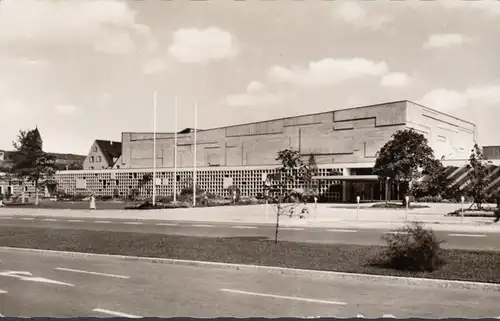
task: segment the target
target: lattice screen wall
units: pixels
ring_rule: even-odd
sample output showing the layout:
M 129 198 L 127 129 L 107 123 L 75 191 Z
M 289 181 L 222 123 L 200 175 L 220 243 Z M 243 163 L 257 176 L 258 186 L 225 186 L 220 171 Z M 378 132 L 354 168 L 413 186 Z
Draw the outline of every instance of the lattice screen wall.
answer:
M 80 172 L 76 171 L 60 172 L 56 175 L 59 190 L 69 194 L 89 194 L 93 191 L 96 195 L 107 196 L 113 196 L 117 191 L 119 196 L 125 197 L 131 194 L 135 188 L 141 196 L 151 195 L 153 183 L 152 181 L 141 183 L 145 174 L 152 174 L 151 170 L 137 171 L 139 170 L 130 171 L 126 170 L 112 171 L 99 170 L 92 172 Z M 228 191 L 224 186 L 224 177 L 230 177 L 233 181 L 233 185 L 239 188 L 242 196 L 255 196 L 263 192 L 263 174 L 270 174 L 276 172 L 274 168 L 266 169 L 209 169 L 197 170 L 197 186 L 207 192 L 223 196 L 229 196 Z M 173 194 L 174 171 L 159 169 L 157 173 L 157 184 L 156 191 L 158 196 L 167 196 Z M 340 185 L 341 181 L 319 181 L 319 192 L 331 200 L 341 200 L 342 194 L 337 191 L 331 191 L 331 186 Z M 184 188 L 192 186 L 193 173 L 192 169 L 178 169 L 177 174 L 177 194 Z M 342 169 L 336 168 L 320 168 L 315 175 L 321 176 L 342 175 Z M 84 181 L 83 188 L 77 188 L 77 181 Z M 298 184 L 289 188 L 300 188 L 304 187 Z

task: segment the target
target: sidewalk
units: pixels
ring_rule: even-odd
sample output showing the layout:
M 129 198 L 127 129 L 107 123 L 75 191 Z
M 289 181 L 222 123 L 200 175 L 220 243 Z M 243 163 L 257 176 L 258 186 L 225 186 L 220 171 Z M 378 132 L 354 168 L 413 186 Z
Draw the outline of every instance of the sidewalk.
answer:
M 310 214 L 306 219 L 292 218 L 285 216 L 280 217 L 281 226 L 298 227 L 313 227 L 367 229 L 393 229 L 403 226 L 406 222 L 417 221 L 422 222 L 434 230 L 500 233 L 500 224 L 492 224 L 493 218 L 483 218 L 463 217 L 463 223 L 461 217 L 452 217 L 441 214 L 408 212 L 408 217 L 405 210 L 365 209 L 360 209 L 358 214 L 357 209 L 337 208 L 328 204 L 319 204 L 314 211 L 314 205 L 310 206 Z M 233 206 L 159 210 L 64 210 L 21 208 L 0 208 L 0 216 L 34 216 L 105 219 L 124 219 L 180 221 L 223 223 L 254 224 L 263 225 L 276 223 L 276 214 L 272 206 L 260 205 L 252 205 L 250 206 Z

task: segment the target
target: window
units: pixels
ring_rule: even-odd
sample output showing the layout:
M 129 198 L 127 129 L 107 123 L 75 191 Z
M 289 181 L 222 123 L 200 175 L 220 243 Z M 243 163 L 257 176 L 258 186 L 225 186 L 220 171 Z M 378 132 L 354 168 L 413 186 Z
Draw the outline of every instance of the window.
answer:
M 94 146 L 93 149 L 94 152 L 97 152 L 97 146 Z
M 101 162 L 102 160 L 101 156 L 97 156 L 97 162 Z
M 90 158 L 90 162 L 93 163 L 94 161 L 94 156 L 91 156 Z

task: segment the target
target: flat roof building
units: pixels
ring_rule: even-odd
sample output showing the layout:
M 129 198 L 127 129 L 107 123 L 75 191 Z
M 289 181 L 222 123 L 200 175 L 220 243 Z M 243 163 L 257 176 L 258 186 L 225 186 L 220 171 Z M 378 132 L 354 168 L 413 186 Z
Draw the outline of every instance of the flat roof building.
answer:
M 207 191 L 224 195 L 229 183 L 239 187 L 242 195 L 253 196 L 262 192 L 262 176 L 274 171 L 278 164 L 276 160 L 277 151 L 292 148 L 299 151 L 306 163 L 313 157 L 318 168 L 316 179 L 320 179 L 320 189 L 326 199 L 334 201 L 352 201 L 355 196 L 361 194 L 367 199 L 379 200 L 385 198 L 385 188 L 372 173 L 378 151 L 398 130 L 412 128 L 421 133 L 427 138 L 437 158 L 443 159 L 445 164 L 460 166 L 466 163 L 477 136 L 477 126 L 469 122 L 409 101 L 399 101 L 373 105 L 230 126 L 197 131 L 196 155 L 197 179 L 199 187 Z M 121 155 L 114 154 L 111 169 L 58 172 L 60 187 L 70 192 L 89 190 L 106 195 L 128 195 L 131 189 L 137 188 L 144 174 L 152 171 L 153 157 L 153 132 L 141 133 L 123 132 L 121 144 Z M 177 134 L 177 155 L 174 154 L 174 133 L 156 133 L 156 156 L 158 196 L 173 194 L 173 179 L 179 181 L 177 193 L 192 180 L 194 164 L 194 130 L 187 129 Z M 174 157 L 177 157 L 178 174 L 174 177 Z

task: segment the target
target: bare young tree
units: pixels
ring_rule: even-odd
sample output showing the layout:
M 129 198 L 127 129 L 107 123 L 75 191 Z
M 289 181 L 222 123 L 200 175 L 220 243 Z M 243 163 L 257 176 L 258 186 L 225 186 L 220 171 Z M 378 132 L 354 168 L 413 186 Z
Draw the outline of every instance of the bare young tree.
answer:
M 281 161 L 281 165 L 274 174 L 268 175 L 265 184 L 265 196 L 270 204 L 272 204 L 276 214 L 275 237 L 275 243 L 278 243 L 278 236 L 280 220 L 280 216 L 285 215 L 291 217 L 296 216 L 303 219 L 308 212 L 306 204 L 306 195 L 303 188 L 297 188 L 297 186 L 311 186 L 312 176 L 312 171 L 308 165 L 303 164 L 299 152 L 291 149 L 286 149 L 278 152 L 277 160 Z M 302 203 L 304 205 L 299 212 L 297 210 Z

